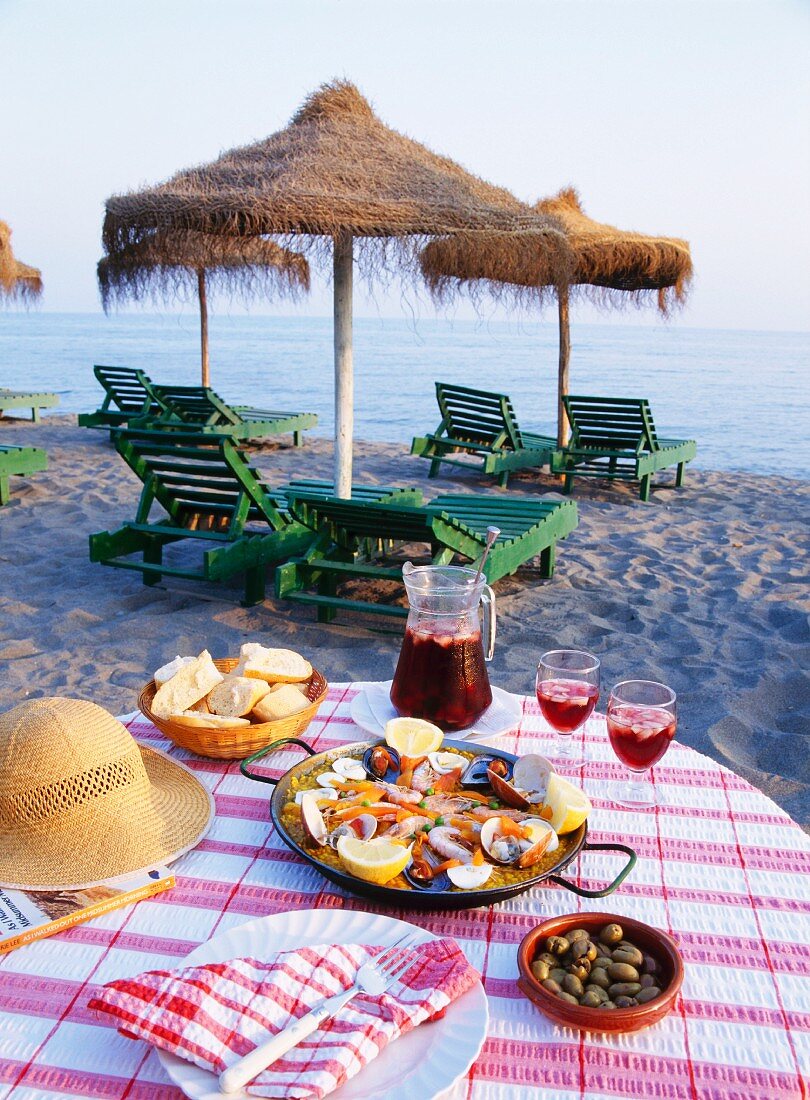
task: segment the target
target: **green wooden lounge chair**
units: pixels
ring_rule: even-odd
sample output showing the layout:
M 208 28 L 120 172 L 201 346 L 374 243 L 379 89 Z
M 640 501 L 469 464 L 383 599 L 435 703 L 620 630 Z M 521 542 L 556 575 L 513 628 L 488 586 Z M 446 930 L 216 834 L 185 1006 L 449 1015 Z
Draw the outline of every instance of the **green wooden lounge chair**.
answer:
M 510 399 L 507 395 L 436 382 L 436 393 L 442 419 L 434 434 L 413 439 L 411 453 L 431 459 L 430 478 L 436 477 L 442 462 L 465 466 L 470 464 L 447 456 L 461 452 L 482 458 L 483 472 L 497 476 L 500 485 L 506 487 L 510 471 L 548 464 L 557 445 L 553 437 L 520 431 Z
M 161 410 L 150 391 L 150 379 L 140 369 L 114 366 L 95 365 L 92 371 L 105 392 L 105 398 L 99 409 L 94 412 L 79 414 L 78 425 L 86 427 L 108 429 L 113 429 L 125 426 L 132 420 L 157 416 Z
M 40 422 L 40 409 L 55 406 L 59 403 L 58 394 L 47 392 L 16 391 L 0 387 L 0 418 L 11 408 L 30 408 L 32 422 Z
M 115 447 L 144 484 L 135 520 L 111 532 L 90 535 L 90 560 L 118 568 L 140 571 L 147 586 L 157 584 L 163 576 L 219 581 L 243 571 L 245 575 L 244 606 L 264 600 L 266 565 L 304 552 L 313 540 L 313 532 L 289 514 L 284 489 L 269 491 L 242 453 L 227 435 L 122 429 L 115 434 Z M 163 561 L 164 546 L 183 540 L 195 540 L 202 553 L 202 561 L 189 564 L 185 560 L 168 563 Z M 401 492 L 409 500 L 414 493 L 380 487 L 352 488 L 358 499 L 378 501 Z M 291 482 L 286 491 L 328 495 L 333 492 L 333 483 L 322 481 Z M 150 512 L 156 503 L 166 514 L 150 522 Z
M 683 483 L 685 464 L 696 456 L 696 441 L 658 438 L 647 399 L 590 397 L 566 395 L 563 400 L 572 430 L 569 445 L 555 453 L 552 463 L 553 472 L 565 475 L 565 492 L 570 493 L 574 477 L 583 476 L 625 480 L 640 480 L 640 500 L 648 502 L 653 472 L 677 465 L 675 485 L 679 488 Z
M 171 386 L 152 384 L 151 391 L 160 407 L 157 417 L 150 417 L 150 427 L 195 429 L 202 432 L 225 433 L 235 439 L 246 440 L 292 432 L 295 446 L 301 446 L 301 432 L 317 425 L 317 414 L 266 410 L 243 406 L 230 406 L 210 388 L 199 386 Z
M 9 476 L 24 475 L 46 470 L 47 466 L 47 455 L 45 451 L 39 448 L 0 445 L 0 506 L 5 505 L 9 499 Z
M 539 554 L 542 577 L 553 576 L 556 542 L 574 530 L 578 521 L 574 502 L 522 497 L 501 498 L 488 495 L 450 494 L 437 497 L 426 505 L 398 500 L 376 503 L 319 498 L 292 491 L 287 498 L 291 514 L 319 534 L 306 553 L 276 569 L 276 595 L 318 606 L 319 621 L 329 621 L 341 606 L 377 614 L 406 616 L 406 608 L 388 604 L 365 602 L 336 594 L 339 582 L 356 578 L 373 578 L 401 582 L 402 562 L 383 564 L 372 550 L 374 543 L 382 551 L 397 543 L 429 543 L 433 564 L 449 564 L 456 555 L 473 562 L 480 557 L 486 544 L 486 527 L 497 524 L 502 530 L 489 555 L 484 570 L 490 583 L 511 572 Z

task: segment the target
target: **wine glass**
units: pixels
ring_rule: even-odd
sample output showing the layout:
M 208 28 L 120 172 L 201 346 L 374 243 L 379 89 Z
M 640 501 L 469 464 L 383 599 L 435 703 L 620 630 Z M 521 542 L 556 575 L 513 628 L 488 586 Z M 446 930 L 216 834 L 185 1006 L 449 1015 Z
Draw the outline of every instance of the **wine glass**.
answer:
M 600 661 L 595 656 L 585 651 L 573 650 L 553 650 L 543 654 L 537 666 L 536 695 L 542 714 L 558 735 L 557 757 L 563 765 L 575 766 L 582 762 L 578 751 L 573 742 L 572 734 L 581 727 L 593 711 L 599 696 Z
M 676 695 L 672 689 L 661 683 L 643 680 L 629 680 L 617 684 L 611 691 L 607 708 L 607 729 L 612 748 L 629 773 L 626 781 L 617 785 L 613 797 L 622 804 L 638 808 L 653 807 L 656 803 L 656 795 L 652 784 L 644 778 L 649 769 L 662 758 L 674 736 L 677 728 Z

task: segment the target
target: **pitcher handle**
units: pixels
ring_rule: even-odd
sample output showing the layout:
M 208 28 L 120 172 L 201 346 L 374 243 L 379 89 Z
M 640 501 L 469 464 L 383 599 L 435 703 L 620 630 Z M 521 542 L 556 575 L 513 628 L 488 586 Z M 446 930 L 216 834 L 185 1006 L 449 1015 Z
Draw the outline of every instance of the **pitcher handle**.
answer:
M 490 586 L 486 584 L 482 591 L 481 600 L 483 612 L 482 621 L 482 639 L 486 663 L 492 661 L 494 654 L 497 622 L 496 617 L 496 604 L 495 595 Z

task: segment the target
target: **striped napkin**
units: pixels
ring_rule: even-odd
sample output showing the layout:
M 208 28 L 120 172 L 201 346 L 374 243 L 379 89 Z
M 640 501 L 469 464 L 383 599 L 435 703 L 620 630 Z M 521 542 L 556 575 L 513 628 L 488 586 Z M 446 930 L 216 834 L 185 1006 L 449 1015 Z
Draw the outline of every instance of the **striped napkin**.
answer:
M 276 953 L 265 961 L 245 958 L 169 971 L 157 970 L 107 984 L 90 1000 L 89 1007 L 128 1037 L 140 1038 L 218 1074 L 328 997 L 351 987 L 360 967 L 378 954 L 383 947 L 325 944 Z M 444 938 L 423 943 L 410 950 L 414 961 L 385 993 L 375 997 L 359 993 L 340 1013 L 253 1080 L 246 1091 L 258 1097 L 322 1098 L 354 1076 L 396 1038 L 420 1024 L 441 1016 L 452 1001 L 472 987 L 479 978 L 454 939 Z

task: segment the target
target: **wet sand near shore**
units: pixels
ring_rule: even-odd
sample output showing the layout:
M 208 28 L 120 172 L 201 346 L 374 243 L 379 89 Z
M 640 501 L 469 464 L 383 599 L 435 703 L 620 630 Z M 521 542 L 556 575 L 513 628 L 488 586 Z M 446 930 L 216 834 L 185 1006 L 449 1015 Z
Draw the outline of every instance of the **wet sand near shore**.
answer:
M 498 583 L 498 645 L 490 673 L 494 684 L 514 692 L 532 694 L 536 661 L 544 649 L 572 646 L 593 650 L 602 660 L 602 704 L 612 683 L 630 677 L 665 680 L 679 693 L 678 739 L 722 762 L 764 791 L 810 830 L 810 639 L 807 555 L 810 482 L 688 469 L 684 488 L 673 489 L 673 470 L 661 474 L 649 504 L 641 504 L 634 486 L 578 482 L 574 491 L 581 519 L 578 529 L 559 545 L 554 580 L 544 583 L 531 565 Z M 0 443 L 43 447 L 49 454 L 48 472 L 11 480 L 11 503 L 0 510 L 0 710 L 30 695 L 61 694 L 90 699 L 116 713 L 134 710 L 138 691 L 156 667 L 175 656 L 209 648 L 215 657 L 233 654 L 246 639 L 298 649 L 314 660 L 331 681 L 389 679 L 400 647 L 401 623 L 342 611 L 334 624 L 318 625 L 313 608 L 269 597 L 261 607 L 241 609 L 238 577 L 228 589 L 170 580 L 166 587 L 143 587 L 138 573 L 105 568 L 88 561 L 88 534 L 133 520 L 141 484 L 110 446 L 106 433 L 76 428 L 74 417 L 59 416 L 39 424 L 0 419 Z M 418 486 L 429 496 L 449 491 L 502 494 L 493 481 L 453 466 L 434 482 L 427 479 L 428 462 L 406 456 L 406 444 L 356 443 L 355 481 Z M 279 443 L 250 447 L 252 460 L 272 486 L 292 477 L 331 476 L 332 446 L 328 440 L 308 439 L 301 450 Z M 511 478 L 508 493 L 532 495 L 559 492 L 559 481 L 530 471 Z

